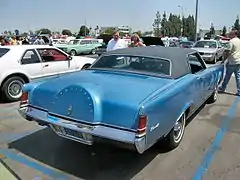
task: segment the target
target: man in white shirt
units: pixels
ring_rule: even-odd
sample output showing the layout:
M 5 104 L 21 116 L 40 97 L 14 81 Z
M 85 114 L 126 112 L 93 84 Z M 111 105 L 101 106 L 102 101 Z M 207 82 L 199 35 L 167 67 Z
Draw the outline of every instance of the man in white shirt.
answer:
M 106 52 L 118 49 L 126 48 L 128 47 L 126 41 L 122 39 L 120 39 L 119 32 L 120 31 L 115 31 L 113 35 L 113 37 L 108 43 L 106 51 L 108 51 Z
M 233 73 L 235 74 L 236 84 L 237 88 L 237 92 L 236 95 L 240 96 L 240 39 L 236 36 L 238 35 L 238 31 L 234 30 L 229 33 L 229 36 L 231 40 L 229 42 L 230 47 L 228 52 L 227 53 L 227 61 L 228 61 L 226 65 L 226 73 L 222 84 L 219 90 L 223 92 L 225 91 L 228 84 L 230 80 Z

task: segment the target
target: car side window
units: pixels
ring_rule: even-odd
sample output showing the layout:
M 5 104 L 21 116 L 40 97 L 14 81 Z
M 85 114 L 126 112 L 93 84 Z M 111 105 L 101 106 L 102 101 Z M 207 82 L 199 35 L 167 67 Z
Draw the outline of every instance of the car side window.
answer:
M 21 58 L 21 63 L 22 65 L 31 64 L 39 63 L 41 62 L 36 52 L 34 52 L 36 51 L 32 49 L 30 50 L 26 50 L 24 54 L 23 55 L 22 60 Z
M 88 44 L 88 41 L 87 40 L 83 40 L 79 43 L 82 45 L 84 45 Z
M 199 54 L 197 53 L 193 53 L 195 54 L 189 54 L 188 56 L 188 60 L 192 74 L 195 74 L 199 72 L 204 70 L 206 68 L 202 61 L 202 60 Z
M 50 49 L 39 49 L 37 50 L 39 53 L 41 57 L 43 62 L 53 62 L 62 61 L 66 61 L 68 60 L 68 56 L 65 54 L 58 50 L 53 48 L 48 48 Z

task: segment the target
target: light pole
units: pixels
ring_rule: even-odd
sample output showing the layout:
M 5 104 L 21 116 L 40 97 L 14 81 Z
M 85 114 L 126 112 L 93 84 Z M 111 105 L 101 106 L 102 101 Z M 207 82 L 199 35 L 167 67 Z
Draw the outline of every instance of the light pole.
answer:
M 181 8 L 181 14 L 182 22 L 181 27 L 182 25 L 181 30 L 181 36 L 183 36 L 184 20 L 184 11 L 182 6 L 180 5 L 177 6 L 180 8 Z
M 198 24 L 197 26 L 198 16 L 198 0 L 196 0 L 196 5 L 195 18 L 195 43 L 197 40 L 197 28 Z

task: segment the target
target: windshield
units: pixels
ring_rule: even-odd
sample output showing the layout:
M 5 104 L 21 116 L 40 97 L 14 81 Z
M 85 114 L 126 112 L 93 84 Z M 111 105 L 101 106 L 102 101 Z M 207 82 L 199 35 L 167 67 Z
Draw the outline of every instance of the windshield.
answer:
M 196 44 L 192 47 L 203 48 L 217 48 L 217 43 L 214 41 L 200 41 L 196 42 Z
M 189 45 L 190 46 L 194 44 L 191 42 L 185 41 L 187 42 L 181 42 L 178 44 L 183 45 Z
M 78 40 L 70 40 L 68 44 L 70 45 L 74 45 L 79 44 L 80 41 Z
M 138 56 L 129 56 L 123 55 L 125 56 L 119 55 L 112 55 L 108 56 L 102 56 L 97 62 L 92 65 L 90 69 L 93 68 L 93 69 L 97 68 L 110 69 L 125 71 L 134 72 L 145 74 L 156 74 L 167 75 L 171 75 L 170 62 L 169 60 L 158 58 L 154 58 Z
M 220 43 L 222 47 L 226 48 L 230 48 L 230 44 L 228 43 Z
M 0 58 L 4 56 L 9 50 L 10 49 L 4 48 L 0 48 Z

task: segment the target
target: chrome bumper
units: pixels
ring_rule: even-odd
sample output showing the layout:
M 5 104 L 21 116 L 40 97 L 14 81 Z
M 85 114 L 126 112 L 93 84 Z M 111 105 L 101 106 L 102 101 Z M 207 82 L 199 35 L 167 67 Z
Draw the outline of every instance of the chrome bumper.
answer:
M 110 141 L 118 143 L 122 143 L 128 146 L 132 146 L 138 153 L 142 154 L 146 149 L 146 136 L 140 137 L 136 137 L 136 133 L 116 128 L 104 126 L 105 125 L 94 125 L 90 126 L 82 123 L 75 122 L 49 115 L 48 112 L 24 105 L 19 107 L 18 111 L 23 118 L 29 121 L 34 121 L 43 126 L 49 126 L 55 133 L 61 137 L 65 138 L 82 143 L 82 144 L 91 145 L 96 141 L 94 140 L 104 139 L 104 141 Z M 69 131 L 70 132 L 66 132 L 66 130 Z M 70 134 L 74 132 L 75 134 Z

